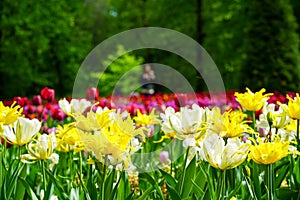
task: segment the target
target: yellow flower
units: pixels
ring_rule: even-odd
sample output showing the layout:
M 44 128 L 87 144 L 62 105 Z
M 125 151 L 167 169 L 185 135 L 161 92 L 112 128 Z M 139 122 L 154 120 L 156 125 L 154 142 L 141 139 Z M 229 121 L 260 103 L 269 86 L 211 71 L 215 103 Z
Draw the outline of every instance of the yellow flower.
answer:
M 131 145 L 133 138 L 138 135 L 143 136 L 143 132 L 144 128 L 140 128 L 136 129 L 133 121 L 129 115 L 124 121 L 118 113 L 115 118 L 113 123 L 112 123 L 107 127 L 105 127 L 98 131 L 92 132 L 88 132 L 78 129 L 78 132 L 83 142 L 87 149 L 92 152 L 99 161 L 103 161 L 103 156 L 112 156 L 111 160 L 117 160 L 116 163 L 121 162 L 128 162 L 130 152 L 137 150 Z
M 70 123 L 68 124 L 64 124 L 63 126 L 59 126 L 56 131 L 56 135 L 57 143 L 56 150 L 63 152 L 67 152 L 71 150 L 72 148 L 74 151 L 74 153 L 76 153 L 80 151 L 85 149 L 85 147 L 83 143 L 82 142 L 77 130 L 74 125 L 74 123 Z
M 53 152 L 56 146 L 56 139 L 54 134 L 48 134 L 50 135 L 44 134 L 42 135 L 40 135 L 35 143 L 29 143 L 27 147 L 28 153 L 30 154 L 25 154 L 21 156 L 21 161 L 25 163 L 33 163 L 39 160 L 44 160 L 48 159 L 52 161 L 52 164 L 57 164 L 58 162 L 59 157 L 58 154 L 54 153 Z
M 16 122 L 15 120 L 14 126 L 10 125 L 7 125 L 3 126 L 4 131 L 2 137 L 6 138 L 10 143 L 20 146 L 22 146 L 26 144 L 31 141 L 34 136 L 39 132 L 41 126 L 41 122 L 39 120 L 35 119 L 30 120 L 30 119 L 19 117 Z
M 246 88 L 247 92 L 242 94 L 237 92 L 235 92 L 235 96 L 237 101 L 241 104 L 242 107 L 249 111 L 256 111 L 261 109 L 266 101 L 267 101 L 272 94 L 273 93 L 263 94 L 266 90 L 264 88 L 262 89 L 258 92 L 254 93 L 248 88 Z
M 210 127 L 210 131 L 219 135 L 224 138 L 230 138 L 240 136 L 244 133 L 251 133 L 255 132 L 251 129 L 251 127 L 247 125 L 248 121 L 244 120 L 247 116 L 248 115 L 244 114 L 241 110 L 233 111 L 227 111 L 222 114 L 221 115 L 221 111 L 219 108 L 215 108 L 214 110 L 213 108 L 213 114 L 211 118 L 212 123 Z
M 3 125 L 9 125 L 14 123 L 22 114 L 23 108 L 22 109 L 19 105 L 15 106 L 16 102 L 15 102 L 9 107 L 4 105 L 2 101 L 0 101 L 0 134 L 2 134 L 3 130 Z
M 160 124 L 160 121 L 155 114 L 155 109 L 152 109 L 151 113 L 149 115 L 145 114 L 142 114 L 138 108 L 137 112 L 137 116 L 133 118 L 137 125 L 140 126 L 152 125 L 156 124 Z
M 298 93 L 296 93 L 296 97 L 293 99 L 287 95 L 287 97 L 289 100 L 287 108 L 285 107 L 288 116 L 293 119 L 299 119 L 300 121 L 300 98 Z
M 272 142 L 265 142 L 264 144 L 260 138 L 260 143 L 258 144 L 253 140 L 252 140 L 255 144 L 250 147 L 250 152 L 248 156 L 249 161 L 251 158 L 255 163 L 267 165 L 267 164 L 271 164 L 276 162 L 287 156 L 290 152 L 289 151 L 290 144 L 288 141 L 284 142 L 282 142 L 277 138 Z
M 75 127 L 83 131 L 90 132 L 100 131 L 103 128 L 108 126 L 111 122 L 110 115 L 109 115 L 112 111 L 110 110 L 104 111 L 101 113 L 96 113 L 91 110 L 92 111 L 88 112 L 86 117 L 80 114 L 80 115 L 75 116 Z

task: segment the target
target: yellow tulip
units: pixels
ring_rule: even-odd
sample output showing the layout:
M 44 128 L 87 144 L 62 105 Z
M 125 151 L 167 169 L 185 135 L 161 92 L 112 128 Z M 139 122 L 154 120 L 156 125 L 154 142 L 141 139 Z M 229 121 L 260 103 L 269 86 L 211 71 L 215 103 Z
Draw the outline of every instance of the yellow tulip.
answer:
M 253 129 L 246 123 L 250 122 L 244 119 L 248 116 L 241 111 L 242 110 L 232 111 L 230 110 L 225 112 L 221 115 L 221 110 L 218 108 L 216 108 L 212 110 L 212 116 L 210 116 L 211 124 L 209 127 L 208 131 L 219 135 L 224 138 L 231 138 L 235 137 L 240 136 L 244 133 L 254 133 Z
M 272 142 L 267 142 L 263 143 L 260 138 L 260 143 L 258 144 L 253 140 L 256 143 L 250 147 L 250 152 L 248 156 L 249 161 L 250 160 L 252 159 L 255 163 L 262 164 L 266 165 L 274 163 L 278 161 L 287 156 L 290 152 L 289 150 L 290 144 L 288 141 L 284 142 L 280 142 L 279 138 L 274 138 L 276 139 Z
M 9 107 L 4 105 L 2 101 L 0 101 L 0 135 L 2 134 L 3 130 L 3 125 L 9 125 L 14 123 L 22 114 L 23 108 L 22 109 L 19 105 L 15 106 L 16 102 L 15 102 Z
M 130 153 L 135 152 L 136 148 L 132 146 L 134 137 L 138 135 L 143 137 L 144 133 L 144 128 L 140 128 L 136 129 L 134 125 L 133 121 L 129 115 L 125 120 L 117 113 L 113 123 L 109 124 L 109 126 L 105 127 L 98 131 L 93 132 L 88 132 L 78 129 L 78 132 L 84 145 L 86 146 L 87 150 L 92 152 L 99 161 L 103 161 L 103 156 L 110 156 L 110 160 L 114 160 L 115 164 L 119 163 L 124 162 L 128 163 Z
M 82 150 L 85 150 L 85 147 L 81 140 L 81 139 L 75 126 L 74 127 L 74 123 L 68 123 L 70 124 L 65 124 L 61 126 L 58 127 L 56 131 L 56 135 L 57 143 L 56 150 L 63 152 L 67 152 L 71 150 L 74 150 L 74 153 L 76 153 Z
M 287 107 L 285 107 L 288 116 L 293 119 L 299 119 L 300 121 L 300 98 L 298 93 L 296 93 L 296 97 L 293 99 L 287 95 L 287 97 L 289 101 Z
M 241 93 L 235 92 L 235 96 L 237 101 L 241 104 L 242 107 L 249 111 L 256 111 L 261 109 L 266 101 L 267 101 L 272 94 L 273 93 L 262 94 L 266 91 L 264 88 L 262 89 L 258 92 L 254 93 L 248 88 L 246 88 L 247 92 L 243 93 Z
M 155 109 L 152 109 L 151 113 L 149 115 L 145 114 L 142 114 L 138 108 L 137 112 L 137 116 L 133 118 L 136 123 L 136 125 L 141 126 L 152 125 L 156 124 L 160 124 L 160 121 L 155 114 Z

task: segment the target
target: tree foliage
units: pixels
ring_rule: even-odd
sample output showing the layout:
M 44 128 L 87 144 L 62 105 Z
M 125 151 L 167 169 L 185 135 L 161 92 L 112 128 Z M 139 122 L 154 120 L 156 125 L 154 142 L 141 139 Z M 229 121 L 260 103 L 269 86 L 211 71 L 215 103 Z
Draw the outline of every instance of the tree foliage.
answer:
M 90 41 L 91 35 L 84 27 L 83 19 L 84 5 L 82 1 L 73 1 L 71 5 L 65 1 L 21 1 L 21 2 L 6 0 L 1 1 L 1 15 L 0 32 L 1 36 L 0 55 L 1 59 L 0 66 L 1 86 L 0 93 L 2 98 L 5 98 L 20 95 L 27 95 L 37 93 L 42 87 L 47 86 L 55 88 L 59 95 L 64 95 L 71 90 L 76 73 L 80 63 L 90 48 Z
M 10 98 L 17 95 L 25 96 L 37 93 L 41 88 L 46 86 L 54 88 L 59 96 L 70 95 L 78 68 L 91 49 L 108 38 L 123 31 L 140 27 L 162 27 L 172 29 L 188 35 L 203 45 L 216 63 L 223 78 L 226 89 L 243 89 L 246 85 L 254 90 L 263 87 L 272 90 L 279 90 L 283 92 L 287 90 L 298 90 L 299 74 L 299 49 L 298 42 L 300 34 L 299 27 L 300 19 L 298 11 L 300 5 L 297 0 L 286 1 L 282 0 L 270 1 L 256 1 L 247 2 L 240 0 L 229 1 L 197 0 L 186 1 L 182 0 L 134 0 L 130 1 L 120 0 L 75 0 L 71 2 L 55 0 L 51 1 L 21 1 L 1 0 L 0 5 L 0 98 Z M 186 61 L 180 57 L 169 52 L 155 49 L 144 49 L 135 51 L 127 57 L 123 57 L 110 68 L 124 74 L 131 64 L 160 63 L 174 68 L 187 79 L 195 90 L 205 90 L 205 84 L 197 71 Z M 112 71 L 108 70 L 102 81 L 108 81 L 104 84 L 109 85 L 115 81 L 111 81 Z M 108 95 L 111 87 L 106 88 L 100 84 L 99 90 Z M 165 80 L 172 80 L 171 74 L 157 74 Z M 163 87 L 159 88 L 164 91 Z
M 296 32 L 297 25 L 293 13 L 292 8 L 288 2 L 283 0 L 277 0 L 273 1 L 269 0 L 265 1 L 254 0 L 247 4 L 248 11 L 247 16 L 247 20 L 249 23 L 246 37 L 247 41 L 244 51 L 246 55 L 246 58 L 242 64 L 242 86 L 246 87 L 246 86 L 256 90 L 263 87 L 271 91 L 276 90 L 283 91 L 299 89 L 299 37 Z

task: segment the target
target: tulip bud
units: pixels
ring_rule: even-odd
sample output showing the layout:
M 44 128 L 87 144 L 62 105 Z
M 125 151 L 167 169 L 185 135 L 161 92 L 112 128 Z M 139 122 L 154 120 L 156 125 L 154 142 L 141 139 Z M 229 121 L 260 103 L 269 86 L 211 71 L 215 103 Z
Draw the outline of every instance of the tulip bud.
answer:
M 35 105 L 41 105 L 42 103 L 42 99 L 40 95 L 36 95 L 34 96 L 33 96 L 32 100 L 32 104 Z
M 13 101 L 16 101 L 18 105 L 21 105 L 19 106 L 23 107 L 28 104 L 28 98 L 26 97 L 15 97 L 14 96 Z
M 55 96 L 55 91 L 52 89 L 46 87 L 42 89 L 40 93 L 42 98 L 42 99 L 46 100 L 50 102 L 54 100 Z
M 169 153 L 166 151 L 162 151 L 159 156 L 160 162 L 163 163 L 167 163 L 169 160 Z
M 99 92 L 97 88 L 88 88 L 86 92 L 86 98 L 89 100 L 97 100 L 99 96 Z

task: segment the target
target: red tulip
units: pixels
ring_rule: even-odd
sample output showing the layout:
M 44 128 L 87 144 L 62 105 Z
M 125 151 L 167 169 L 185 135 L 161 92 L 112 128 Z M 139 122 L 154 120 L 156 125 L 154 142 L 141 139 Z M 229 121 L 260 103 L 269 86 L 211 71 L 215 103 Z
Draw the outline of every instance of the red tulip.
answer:
M 43 99 L 49 101 L 47 102 L 52 102 L 54 100 L 55 96 L 55 91 L 52 89 L 46 87 L 42 89 L 40 93 L 42 98 Z
M 14 96 L 13 101 L 16 101 L 18 105 L 21 105 L 19 106 L 23 107 L 28 104 L 28 98 L 26 97 L 15 97 Z
M 40 95 L 36 95 L 34 96 L 33 96 L 32 100 L 32 104 L 35 105 L 41 105 L 42 103 L 42 99 Z
M 86 98 L 89 100 L 97 100 L 99 96 L 99 92 L 97 88 L 88 88 L 86 92 Z

